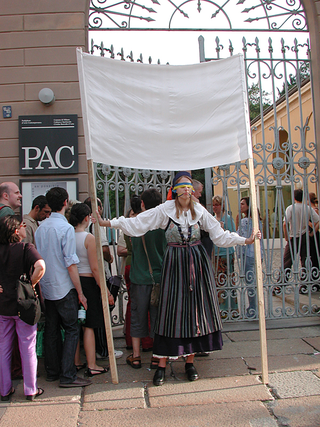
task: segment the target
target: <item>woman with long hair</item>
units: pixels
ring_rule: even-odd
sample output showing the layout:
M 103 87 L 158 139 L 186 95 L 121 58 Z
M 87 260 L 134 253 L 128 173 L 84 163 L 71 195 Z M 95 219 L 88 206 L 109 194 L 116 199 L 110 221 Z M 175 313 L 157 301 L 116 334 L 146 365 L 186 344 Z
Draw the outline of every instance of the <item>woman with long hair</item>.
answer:
M 85 231 L 89 224 L 91 211 L 88 205 L 83 203 L 79 203 L 72 206 L 70 214 L 69 222 L 75 228 L 76 246 L 76 252 L 80 262 L 77 264 L 82 288 L 84 294 L 87 299 L 87 305 L 86 320 L 83 326 L 83 341 L 87 362 L 87 368 L 85 373 L 89 378 L 107 372 L 109 368 L 97 366 L 96 362 L 95 339 L 94 328 L 102 327 L 104 322 L 101 298 L 99 273 L 96 249 L 95 238 L 92 234 Z M 76 353 L 75 364 L 78 370 L 85 366 L 80 362 L 80 350 L 79 345 Z M 108 300 L 110 305 L 114 304 L 113 297 L 108 289 Z
M 255 261 L 254 250 L 253 246 L 249 246 L 244 248 L 238 247 L 238 253 L 239 257 L 242 263 L 242 268 L 244 268 L 246 285 L 247 287 L 247 292 L 249 303 L 248 307 L 246 310 L 246 317 L 251 318 L 257 318 L 257 311 L 255 277 Z M 240 200 L 241 214 L 244 214 L 244 216 L 241 220 L 239 228 L 237 232 L 241 236 L 246 237 L 251 235 L 253 227 L 252 217 L 251 216 L 250 201 L 249 197 L 244 197 Z M 258 211 L 258 215 L 260 232 L 262 237 L 262 225 L 259 210 Z M 263 261 L 263 245 L 261 242 L 261 258 Z
M 37 397 L 43 394 L 44 390 L 37 387 L 37 364 L 36 345 L 37 325 L 29 325 L 22 321 L 18 315 L 17 297 L 16 288 L 16 282 L 24 273 L 30 280 L 34 288 L 45 273 L 45 263 L 33 245 L 28 243 L 23 243 L 20 241 L 26 237 L 26 225 L 15 218 L 15 216 L 7 216 L 0 219 L 0 283 L 2 290 L 0 294 L 0 387 L 1 401 L 8 401 L 10 397 L 15 391 L 12 386 L 11 375 L 11 365 L 12 345 L 15 331 L 17 335 L 21 357 L 24 388 L 24 392 L 27 399 L 32 401 Z
M 143 236 L 148 230 L 164 229 L 168 245 L 163 260 L 160 289 L 160 299 L 156 324 L 153 350 L 154 356 L 160 359 L 158 367 L 154 375 L 153 382 L 157 387 L 164 383 L 166 363 L 168 359 L 177 359 L 182 356 L 186 357 L 185 371 L 189 381 L 194 381 L 198 379 L 198 374 L 193 364 L 195 353 L 209 352 L 222 349 L 221 321 L 214 280 L 214 276 L 211 263 L 200 240 L 200 229 L 205 230 L 216 245 L 227 247 L 254 243 L 255 234 L 246 239 L 235 233 L 223 230 L 220 225 L 209 212 L 198 203 L 194 202 L 191 197 L 193 189 L 191 176 L 189 172 L 184 171 L 177 173 L 173 181 L 172 190 L 173 200 L 169 200 L 154 208 L 141 213 L 135 218 L 122 218 L 105 221 L 98 217 L 99 223 L 106 226 L 120 228 L 127 234 L 133 236 Z
M 238 316 L 237 291 L 228 289 L 233 285 L 234 267 L 234 248 L 221 248 L 215 245 L 214 250 L 214 268 L 216 283 L 217 288 L 218 286 L 218 299 L 222 318 L 226 318 L 230 315 L 232 319 Z M 225 206 L 223 206 L 222 196 L 216 195 L 212 198 L 213 210 L 215 217 L 223 229 L 234 233 L 236 230 L 233 218 L 225 211 Z M 232 311 L 228 312 L 229 306 Z

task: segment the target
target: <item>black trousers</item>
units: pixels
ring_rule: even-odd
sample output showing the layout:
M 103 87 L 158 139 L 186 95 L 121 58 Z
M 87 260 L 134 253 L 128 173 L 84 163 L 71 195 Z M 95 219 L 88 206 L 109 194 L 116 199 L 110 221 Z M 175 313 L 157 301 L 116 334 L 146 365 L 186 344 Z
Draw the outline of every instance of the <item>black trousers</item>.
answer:
M 300 237 L 292 237 L 287 243 L 284 252 L 284 256 L 283 260 L 284 264 L 284 269 L 286 273 L 285 276 L 285 280 L 287 283 L 290 273 L 286 271 L 286 269 L 290 269 L 292 266 L 293 262 L 292 255 L 294 256 L 295 251 L 296 249 L 296 253 L 299 253 L 302 266 L 303 267 L 305 267 L 305 262 L 307 254 L 307 247 L 306 234 L 304 234 Z

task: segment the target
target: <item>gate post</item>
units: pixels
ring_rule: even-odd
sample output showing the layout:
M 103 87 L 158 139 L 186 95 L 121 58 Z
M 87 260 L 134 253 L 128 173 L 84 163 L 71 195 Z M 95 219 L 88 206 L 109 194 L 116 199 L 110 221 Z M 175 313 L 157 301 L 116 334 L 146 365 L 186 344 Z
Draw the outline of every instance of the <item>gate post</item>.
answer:
M 256 272 L 257 292 L 258 305 L 259 321 L 260 343 L 262 373 L 262 382 L 267 385 L 268 382 L 268 365 L 267 348 L 266 329 L 265 312 L 263 288 L 263 283 L 262 272 L 260 240 L 254 240 L 254 248 Z M 251 212 L 253 224 L 253 230 L 259 230 L 258 211 L 255 187 L 254 171 L 253 158 L 248 159 L 249 182 L 251 205 Z

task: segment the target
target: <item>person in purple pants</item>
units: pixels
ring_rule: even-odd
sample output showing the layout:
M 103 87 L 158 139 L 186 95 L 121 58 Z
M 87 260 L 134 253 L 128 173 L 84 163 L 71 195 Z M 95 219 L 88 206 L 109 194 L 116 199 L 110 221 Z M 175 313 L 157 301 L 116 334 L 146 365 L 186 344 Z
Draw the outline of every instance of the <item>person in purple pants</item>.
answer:
M 24 392 L 28 400 L 32 400 L 43 393 L 43 389 L 37 387 L 37 367 L 36 344 L 37 325 L 28 325 L 19 318 L 18 313 L 16 290 L 16 282 L 22 274 L 26 274 L 31 280 L 33 287 L 37 284 L 45 272 L 45 263 L 35 248 L 32 244 L 21 243 L 21 240 L 26 237 L 25 224 L 20 222 L 12 215 L 0 219 L 0 283 L 1 287 L 0 298 L 0 385 L 1 401 L 8 401 L 15 390 L 12 386 L 11 373 L 11 356 L 14 336 L 15 332 L 17 333 L 20 352 L 21 356 L 24 387 Z

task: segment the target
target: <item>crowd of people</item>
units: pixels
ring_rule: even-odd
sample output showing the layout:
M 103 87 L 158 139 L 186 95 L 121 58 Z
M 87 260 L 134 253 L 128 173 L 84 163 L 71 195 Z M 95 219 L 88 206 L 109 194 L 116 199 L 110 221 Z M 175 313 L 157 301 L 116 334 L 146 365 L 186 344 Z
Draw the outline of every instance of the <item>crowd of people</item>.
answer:
M 140 351 L 151 351 L 150 368 L 155 370 L 153 382 L 157 387 L 164 383 L 167 361 L 184 357 L 186 378 L 191 382 L 199 378 L 194 362 L 195 354 L 207 354 L 222 348 L 221 319 L 230 309 L 232 313 L 239 313 L 236 289 L 226 295 L 224 288 L 226 279 L 232 281 L 236 253 L 244 268 L 248 303 L 246 317 L 256 317 L 256 298 L 253 241 L 262 237 L 262 225 L 259 221 L 259 230 L 253 230 L 249 198 L 245 197 L 240 200 L 241 212 L 236 225 L 219 195 L 212 198 L 214 217 L 199 202 L 203 185 L 192 178 L 188 170 L 175 174 L 169 198 L 164 204 L 157 189 L 149 189 L 131 199 L 131 207 L 126 217 L 110 220 L 102 220 L 102 204 L 98 202 L 97 220 L 92 217 L 90 197 L 84 203 L 76 202 L 69 210 L 69 195 L 65 189 L 58 187 L 51 188 L 45 196 L 38 196 L 33 200 L 31 211 L 19 222 L 14 211 L 21 206 L 21 193 L 14 183 L 0 184 L 0 392 L 2 401 L 9 400 L 14 391 L 12 380 L 16 368 L 20 366 L 24 384 L 24 392 L 28 400 L 33 400 L 45 391 L 37 386 L 36 325 L 29 326 L 19 318 L 16 294 L 16 282 L 24 273 L 40 296 L 45 316 L 45 333 L 44 344 L 46 381 L 59 381 L 59 387 L 83 387 L 92 384 L 90 378 L 108 372 L 108 366 L 97 364 L 97 354 L 107 356 L 103 311 L 101 299 L 101 287 L 93 226 L 99 221 L 107 278 L 110 274 L 109 265 L 113 260 L 103 227 L 121 229 L 117 255 L 126 259 L 124 271 L 128 293 L 125 334 L 127 349 L 133 349 L 125 362 L 134 369 L 142 368 Z M 295 191 L 295 206 L 287 209 L 283 228 L 288 241 L 285 253 L 288 266 L 292 260 L 289 256 L 296 238 L 291 223 L 292 209 L 304 216 L 300 205 L 301 193 Z M 318 233 L 319 217 L 314 208 L 310 207 L 304 228 L 311 224 L 313 234 Z M 156 284 L 160 285 L 158 305 L 150 304 Z M 79 306 L 86 311 L 86 320 L 81 328 L 78 319 Z M 86 362 L 82 363 L 80 356 L 80 335 L 83 340 Z M 114 297 L 107 289 L 110 308 L 114 305 Z M 80 369 L 85 369 L 85 379 L 77 375 Z M 263 259 L 263 244 L 260 255 Z

